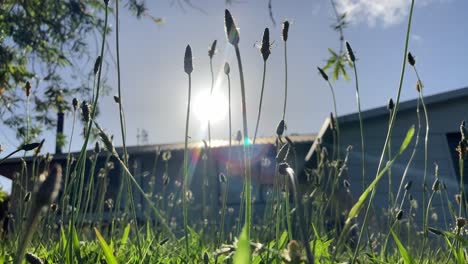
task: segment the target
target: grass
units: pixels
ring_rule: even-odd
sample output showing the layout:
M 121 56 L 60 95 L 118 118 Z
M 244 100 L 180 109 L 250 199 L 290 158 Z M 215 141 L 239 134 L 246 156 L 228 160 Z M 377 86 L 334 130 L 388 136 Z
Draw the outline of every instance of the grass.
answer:
M 464 188 L 459 189 L 457 209 L 453 204 L 436 166 L 434 180 L 428 201 L 423 197 L 423 226 L 416 225 L 413 213 L 416 208 L 410 171 L 413 166 L 413 158 L 420 149 L 419 137 L 422 132 L 420 108 L 424 111 L 425 124 L 424 159 L 424 184 L 428 174 L 429 119 L 422 92 L 422 84 L 413 59 L 409 59 L 408 46 L 414 0 L 410 8 L 402 69 L 395 104 L 390 113 L 388 130 L 375 176 L 359 195 L 357 200 L 348 207 L 341 203 L 350 202 L 349 193 L 350 183 L 346 174 L 352 149 L 348 147 L 342 160 L 340 153 L 341 136 L 334 89 L 325 72 L 319 67 L 320 73 L 332 91 L 334 115 L 330 119 L 333 124 L 333 149 L 327 150 L 326 145 L 331 142 L 321 142 L 316 149 L 316 166 L 303 171 L 298 166 L 298 155 L 294 142 L 284 134 L 287 97 L 287 48 L 289 23 L 283 25 L 283 32 L 285 64 L 285 89 L 282 119 L 277 129 L 276 155 L 275 160 L 262 161 L 266 169 L 273 161 L 275 183 L 265 195 L 264 209 L 259 209 L 252 192 L 252 179 L 255 175 L 247 123 L 246 89 L 243 70 L 239 44 L 240 36 L 230 12 L 225 11 L 225 25 L 227 41 L 235 51 L 239 72 L 243 128 L 237 137 L 238 145 L 232 145 L 231 94 L 230 66 L 227 62 L 224 69 L 228 82 L 229 108 L 229 143 L 225 168 L 226 174 L 218 175 L 221 193 L 219 199 L 220 208 L 213 206 L 217 201 L 202 202 L 198 197 L 193 198 L 188 181 L 191 172 L 189 161 L 197 150 L 189 150 L 189 129 L 191 94 L 191 82 L 193 71 L 191 47 L 187 46 L 184 58 L 184 70 L 188 77 L 188 95 L 183 157 L 183 164 L 179 164 L 181 157 L 171 159 L 171 151 L 156 152 L 149 177 L 136 165 L 132 165 L 126 149 L 123 95 L 120 79 L 118 2 L 116 2 L 116 37 L 119 117 L 123 144 L 122 151 L 118 153 L 110 138 L 98 124 L 95 118 L 100 95 L 102 61 L 98 59 L 95 68 L 95 87 L 91 104 L 81 103 L 81 118 L 85 120 L 86 129 L 81 150 L 76 158 L 68 149 L 63 172 L 53 159 L 40 155 L 32 155 L 29 162 L 23 161 L 16 177 L 13 198 L 19 198 L 8 233 L 0 242 L 0 263 L 123 263 L 420 263 L 466 263 L 468 242 L 466 235 L 467 220 L 463 217 L 466 207 Z M 416 110 L 417 124 L 408 128 L 402 142 L 392 141 L 394 151 L 390 152 L 390 141 L 396 121 L 406 63 L 411 64 L 418 79 L 418 96 Z M 404 160 L 406 151 L 409 155 L 395 198 L 389 192 L 390 211 L 378 229 L 374 229 L 369 221 L 371 207 L 380 208 L 374 199 L 377 187 L 396 161 Z M 269 30 L 265 29 L 262 51 L 264 66 L 261 94 L 254 137 L 255 142 L 260 121 L 267 59 L 270 54 Z M 437 199 L 452 213 L 444 215 L 445 228 L 429 226 L 429 217 Z M 465 128 L 463 122 L 459 129 L 462 136 L 458 148 L 460 159 L 460 174 L 463 175 L 463 164 L 468 154 L 468 141 L 465 137 Z M 243 193 L 230 193 L 234 173 L 244 174 Z M 13 154 L 24 151 L 25 155 L 40 147 L 39 142 L 23 145 L 0 160 L 0 164 Z M 355 75 L 356 96 L 360 115 L 359 87 L 354 55 L 347 43 L 348 52 Z M 86 151 L 93 130 L 97 132 L 104 148 L 97 144 L 92 155 Z M 231 195 L 242 195 L 240 209 L 236 212 L 228 200 Z M 73 131 L 79 112 L 78 100 L 73 100 Z M 364 155 L 363 119 L 359 115 L 361 146 Z M 210 164 L 206 162 L 204 174 L 213 175 Z M 210 51 L 210 69 L 213 73 L 211 60 L 216 44 L 215 40 Z M 100 58 L 104 57 L 105 34 L 103 34 Z M 309 181 L 298 181 L 298 174 L 305 174 Z M 49 176 L 39 176 L 43 170 L 50 168 Z M 59 196 L 59 177 L 65 180 Z M 113 189 L 109 181 L 118 184 L 118 189 Z M 155 167 L 159 159 L 165 166 Z M 363 156 L 363 177 L 366 163 Z M 218 199 L 215 195 L 210 194 L 211 200 Z M 27 183 L 32 183 L 35 187 L 28 187 Z

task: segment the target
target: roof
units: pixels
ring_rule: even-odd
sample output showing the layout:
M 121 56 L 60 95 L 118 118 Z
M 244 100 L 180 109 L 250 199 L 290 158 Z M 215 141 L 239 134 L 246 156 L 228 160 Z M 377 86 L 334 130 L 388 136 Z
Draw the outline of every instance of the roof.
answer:
M 135 152 L 142 152 L 160 150 L 162 151 L 167 150 L 182 150 L 186 147 L 184 143 L 176 143 L 174 144 L 146 145 L 144 146 L 135 146 L 127 147 L 127 151 L 130 153 Z M 293 142 L 298 143 L 311 143 L 316 139 L 316 134 L 303 134 L 301 135 L 295 134 L 288 136 Z M 276 136 L 272 136 L 270 137 L 260 137 L 256 139 L 256 145 L 275 144 L 276 142 Z M 218 140 L 212 140 L 211 144 L 212 148 L 216 148 L 225 147 L 229 146 L 229 140 Z M 205 147 L 205 141 L 195 141 L 187 143 L 189 149 L 197 148 L 201 148 Z M 232 143 L 233 146 L 240 145 L 237 141 L 233 140 Z M 117 151 L 120 152 L 121 148 L 117 148 Z
M 468 86 L 463 88 L 454 90 L 446 92 L 435 94 L 428 96 L 424 96 L 424 101 L 426 106 L 444 103 L 451 100 L 459 100 L 464 98 L 468 98 Z M 387 106 L 383 106 L 381 107 L 375 108 L 361 112 L 362 118 L 365 119 L 374 118 L 382 116 L 388 116 L 388 111 Z M 413 110 L 417 103 L 417 99 L 413 99 L 399 103 L 398 111 Z M 357 112 L 352 114 L 344 115 L 337 118 L 340 123 L 355 122 L 359 120 L 359 115 Z
M 130 154 L 141 153 L 146 153 L 158 151 L 162 151 L 171 150 L 169 151 L 183 150 L 185 147 L 185 143 L 176 143 L 174 144 L 158 144 L 135 146 L 128 146 L 126 151 Z M 294 141 L 292 142 L 299 143 L 313 143 L 316 137 L 316 134 L 304 134 L 300 135 L 294 134 L 287 137 Z M 256 139 L 256 145 L 275 144 L 276 136 L 269 137 L 260 137 Z M 212 140 L 212 148 L 218 148 L 225 147 L 229 146 L 229 140 Z M 203 148 L 205 145 L 204 141 L 193 141 L 188 143 L 188 149 Z M 3 163 L 15 163 L 21 161 L 22 157 L 15 157 L 7 160 Z M 63 153 L 61 154 L 53 154 L 54 159 L 66 159 L 68 153 Z M 123 148 L 121 147 L 116 147 L 117 153 L 123 153 Z M 232 141 L 233 147 L 240 144 L 236 141 Z M 23 159 L 28 160 L 33 157 L 29 156 Z M 92 154 L 93 150 L 88 150 L 88 154 Z M 75 152 L 71 155 L 78 155 L 80 152 Z

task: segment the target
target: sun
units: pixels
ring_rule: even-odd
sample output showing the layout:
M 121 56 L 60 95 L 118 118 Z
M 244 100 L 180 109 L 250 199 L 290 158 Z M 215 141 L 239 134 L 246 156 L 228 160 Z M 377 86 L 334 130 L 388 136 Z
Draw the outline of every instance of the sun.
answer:
M 193 106 L 193 110 L 195 117 L 199 120 L 204 123 L 208 123 L 209 120 L 212 124 L 220 121 L 225 120 L 227 114 L 228 108 L 228 102 L 225 96 L 220 93 L 215 92 L 210 96 L 210 91 L 204 91 L 194 97 Z

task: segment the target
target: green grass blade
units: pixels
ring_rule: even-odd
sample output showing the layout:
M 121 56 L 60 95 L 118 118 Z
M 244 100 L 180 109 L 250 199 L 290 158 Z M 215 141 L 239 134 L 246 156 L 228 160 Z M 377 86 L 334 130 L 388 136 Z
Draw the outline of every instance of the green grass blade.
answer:
M 462 235 L 458 235 L 454 233 L 446 231 L 442 231 L 442 232 L 446 237 L 451 238 L 456 240 L 464 247 L 468 247 L 468 238 L 463 237 Z
M 118 263 L 112 251 L 112 250 L 107 243 L 100 233 L 97 228 L 94 228 L 95 232 L 102 250 L 103 250 L 105 258 L 108 264 L 116 264 Z
M 246 264 L 251 263 L 250 250 L 250 242 L 249 242 L 245 226 L 244 227 L 239 238 L 236 251 L 234 257 L 234 264 Z
M 401 146 L 400 145 L 399 153 L 397 154 L 401 155 L 408 146 L 410 142 L 411 142 L 414 135 L 415 130 L 415 126 L 413 124 L 410 129 L 409 129 Z
M 120 255 L 125 247 L 126 243 L 127 243 L 130 231 L 130 224 L 127 224 L 122 235 L 122 237 L 120 241 L 120 246 L 118 255 Z
M 387 163 L 387 165 L 380 172 L 377 176 L 366 189 L 361 195 L 350 211 L 347 219 L 345 224 L 349 224 L 353 218 L 357 216 L 359 212 L 362 208 L 368 196 L 388 170 L 396 159 L 402 154 L 407 147 L 411 141 L 414 135 L 414 129 L 415 131 L 414 124 L 408 131 L 397 155 L 395 155 L 391 161 Z
M 408 252 L 401 242 L 398 237 L 393 231 L 394 230 L 390 230 L 395 242 L 396 243 L 399 250 L 400 254 L 403 258 L 405 264 L 411 264 L 415 263 L 414 259 L 412 257 Z

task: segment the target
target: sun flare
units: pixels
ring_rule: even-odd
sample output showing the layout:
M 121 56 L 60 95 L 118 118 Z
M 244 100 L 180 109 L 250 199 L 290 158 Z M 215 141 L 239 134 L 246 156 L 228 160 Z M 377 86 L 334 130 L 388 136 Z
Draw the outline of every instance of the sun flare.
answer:
M 213 123 L 224 120 L 226 118 L 228 107 L 228 102 L 225 96 L 219 93 L 214 92 L 210 97 L 210 91 L 205 91 L 194 97 L 194 104 L 193 108 L 194 114 L 198 120 L 206 124 L 210 119 L 212 124 Z

